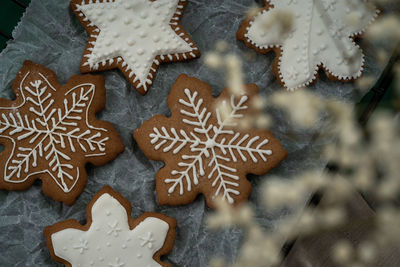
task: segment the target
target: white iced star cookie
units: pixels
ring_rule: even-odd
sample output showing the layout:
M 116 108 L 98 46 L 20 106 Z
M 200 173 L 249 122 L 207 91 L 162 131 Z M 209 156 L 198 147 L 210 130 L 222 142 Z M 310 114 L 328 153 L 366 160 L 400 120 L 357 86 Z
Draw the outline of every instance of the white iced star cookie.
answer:
M 55 224 L 46 228 L 44 232 L 46 237 L 46 241 L 52 257 L 55 261 L 63 263 L 68 267 L 88 266 L 105 267 L 152 266 L 172 266 L 160 260 L 161 256 L 167 254 L 172 250 L 175 237 L 176 220 L 157 213 L 146 213 L 136 219 L 130 217 L 132 207 L 125 198 L 110 187 L 106 186 L 94 196 L 87 208 L 87 224 L 82 226 L 75 220 L 69 220 Z
M 362 34 L 367 26 L 374 20 L 378 13 L 373 7 L 363 0 L 264 0 L 265 6 L 255 17 L 245 19 L 237 33 L 237 39 L 244 41 L 246 45 L 260 53 L 266 53 L 274 49 L 277 54 L 277 59 L 274 65 L 274 70 L 281 84 L 288 89 L 292 90 L 307 86 L 316 80 L 319 68 L 323 68 L 330 79 L 344 81 L 351 81 L 361 76 L 364 63 L 364 55 L 353 39 Z
M 156 70 L 161 62 L 175 62 L 200 57 L 200 52 L 192 40 L 179 23 L 188 0 L 115 0 L 111 1 L 93 0 L 71 0 L 71 6 L 80 21 L 90 35 L 81 63 L 81 72 L 88 72 L 119 68 L 131 83 L 142 95 L 146 94 L 154 79 Z

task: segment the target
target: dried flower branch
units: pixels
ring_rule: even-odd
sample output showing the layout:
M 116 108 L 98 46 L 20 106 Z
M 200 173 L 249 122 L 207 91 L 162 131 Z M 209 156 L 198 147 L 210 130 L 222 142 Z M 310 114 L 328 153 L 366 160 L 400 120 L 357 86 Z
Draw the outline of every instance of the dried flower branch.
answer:
M 232 266 L 276 266 L 282 261 L 281 248 L 285 241 L 300 237 L 317 236 L 325 232 L 333 231 L 345 225 L 356 225 L 364 220 L 373 220 L 373 228 L 368 239 L 356 245 L 347 240 L 342 240 L 333 246 L 332 258 L 340 266 L 364 266 L 373 263 L 379 256 L 379 252 L 400 242 L 400 209 L 398 203 L 400 192 L 400 125 L 387 113 L 377 113 L 365 129 L 361 128 L 356 119 L 353 105 L 333 99 L 325 99 L 308 90 L 303 89 L 290 93 L 283 91 L 272 94 L 267 101 L 262 100 L 256 103 L 262 109 L 267 106 L 282 109 L 294 124 L 307 130 L 311 130 L 333 142 L 327 142 L 322 151 L 321 158 L 332 166 L 334 170 L 322 173 L 311 170 L 301 173 L 290 179 L 282 177 L 272 177 L 264 184 L 262 196 L 264 206 L 269 211 L 291 210 L 290 214 L 282 218 L 273 229 L 263 229 L 254 219 L 252 206 L 245 205 L 234 208 L 219 201 L 217 212 L 209 216 L 207 223 L 211 229 L 238 227 L 245 231 L 245 239 L 234 263 L 230 264 L 220 258 L 212 261 L 210 265 L 215 267 Z M 378 21 L 364 34 L 368 42 L 398 44 L 400 39 L 400 24 L 398 14 L 394 13 L 390 15 L 382 15 Z M 243 80 L 240 61 L 234 55 L 222 56 L 220 50 L 206 56 L 207 66 L 214 68 L 224 68 L 227 72 L 227 82 L 234 94 L 240 93 Z M 359 218 L 357 222 L 348 215 L 347 205 L 356 191 L 374 200 L 376 215 L 372 218 Z M 323 197 L 323 203 L 317 208 L 311 206 L 304 208 L 304 198 L 312 192 L 319 192 Z M 375 77 L 366 76 L 356 82 L 363 92 L 369 90 L 376 81 Z M 400 96 L 400 69 L 397 64 L 394 69 L 397 96 Z M 355 25 L 359 23 L 356 9 L 348 14 L 348 22 Z M 266 29 L 273 27 L 282 27 L 281 18 L 274 21 L 265 21 Z M 376 60 L 385 63 L 390 54 L 376 52 Z M 378 6 L 393 3 L 389 0 L 382 0 L 371 3 Z M 265 126 L 269 126 L 272 121 L 267 113 Z M 392 100 L 400 110 L 399 98 Z M 258 9 L 252 9 L 249 13 L 258 12 Z M 289 19 L 285 25 L 290 27 Z

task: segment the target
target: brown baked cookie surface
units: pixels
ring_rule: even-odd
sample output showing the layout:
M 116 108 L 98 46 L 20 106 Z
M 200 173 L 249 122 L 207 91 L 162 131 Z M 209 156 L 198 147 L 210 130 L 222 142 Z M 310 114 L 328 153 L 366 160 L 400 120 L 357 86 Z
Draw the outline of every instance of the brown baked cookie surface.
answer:
M 110 161 L 123 151 L 124 147 L 116 131 L 110 123 L 96 119 L 95 114 L 105 107 L 105 98 L 104 78 L 100 76 L 86 75 L 72 76 L 65 85 L 59 85 L 56 74 L 52 71 L 42 66 L 26 60 L 13 83 L 13 90 L 16 96 L 14 101 L 0 99 L 0 144 L 6 148 L 0 153 L 0 188 L 8 190 L 24 190 L 30 187 L 36 179 L 41 179 L 44 193 L 57 201 L 72 205 L 83 190 L 87 182 L 86 164 L 91 163 L 97 166 L 103 165 Z
M 154 79 L 157 68 L 161 62 L 175 62 L 200 57 L 200 51 L 190 37 L 179 23 L 188 0 L 115 0 L 111 1 L 71 0 L 71 7 L 90 36 L 81 63 L 81 72 L 99 71 L 119 68 L 130 82 L 137 90 L 142 95 L 146 94 Z
M 231 95 L 227 88 L 216 99 L 212 95 L 211 88 L 207 83 L 181 74 L 172 88 L 168 98 L 168 105 L 172 114 L 170 118 L 158 114 L 146 122 L 134 132 L 134 137 L 141 149 L 148 158 L 165 162 L 165 166 L 156 173 L 156 188 L 159 205 L 177 205 L 191 203 L 200 192 L 205 196 L 208 206 L 215 207 L 214 198 L 221 197 L 231 204 L 236 204 L 247 201 L 251 190 L 251 185 L 246 178 L 246 174 L 251 173 L 259 175 L 267 173 L 271 169 L 275 167 L 288 155 L 277 139 L 268 130 L 245 129 L 240 126 L 255 114 L 254 106 L 251 101 L 258 96 L 258 88 L 255 84 L 245 85 L 243 95 Z
M 115 267 L 130 266 L 172 266 L 169 264 L 161 261 L 160 257 L 167 254 L 172 250 L 176 234 L 176 220 L 158 213 L 148 212 L 135 219 L 130 216 L 132 208 L 128 200 L 108 186 L 106 186 L 96 194 L 88 205 L 86 212 L 88 222 L 84 225 L 73 219 L 58 223 L 45 228 L 44 232 L 49 250 L 53 259 L 64 264 L 68 267 L 77 266 Z
M 276 76 L 281 84 L 290 91 L 307 86 L 316 81 L 319 69 L 323 69 L 330 79 L 344 82 L 353 81 L 361 76 L 364 68 L 364 55 L 359 46 L 355 43 L 354 39 L 362 35 L 368 25 L 373 22 L 378 14 L 377 10 L 365 1 L 361 0 L 349 1 L 345 0 L 329 1 L 316 1 L 310 0 L 298 1 L 264 0 L 265 6 L 253 17 L 246 18 L 242 23 L 237 33 L 237 39 L 242 41 L 249 47 L 263 54 L 275 50 L 276 58 L 273 68 Z

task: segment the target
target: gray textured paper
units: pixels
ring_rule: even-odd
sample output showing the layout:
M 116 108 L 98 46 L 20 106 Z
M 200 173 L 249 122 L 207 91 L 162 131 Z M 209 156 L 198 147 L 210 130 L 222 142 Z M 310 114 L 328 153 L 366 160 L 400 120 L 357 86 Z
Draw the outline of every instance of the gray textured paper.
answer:
M 222 91 L 224 84 L 223 73 L 213 72 L 206 68 L 201 59 L 186 62 L 164 64 L 159 68 L 154 84 L 146 96 L 139 95 L 117 70 L 99 73 L 106 77 L 107 99 L 106 108 L 98 115 L 100 119 L 112 122 L 121 136 L 127 150 L 112 162 L 104 167 L 87 166 L 89 181 L 83 193 L 72 207 L 61 204 L 43 195 L 40 182 L 36 182 L 29 190 L 21 192 L 0 191 L 0 266 L 62 266 L 54 262 L 50 257 L 42 231 L 47 226 L 67 219 L 74 218 L 85 224 L 85 208 L 92 196 L 105 185 L 110 185 L 125 196 L 134 206 L 132 214 L 135 217 L 146 211 L 161 212 L 178 220 L 177 236 L 174 249 L 167 259 L 175 266 L 206 266 L 214 254 L 233 259 L 239 248 L 242 235 L 239 230 L 227 230 L 213 233 L 205 228 L 204 219 L 211 212 L 205 205 L 203 197 L 198 197 L 194 203 L 179 207 L 159 207 L 156 202 L 155 185 L 154 176 L 163 163 L 148 160 L 139 149 L 132 137 L 133 130 L 155 114 L 169 114 L 166 101 L 170 88 L 181 72 L 198 78 L 211 84 L 215 95 Z M 65 83 L 70 76 L 79 73 L 79 66 L 88 35 L 73 14 L 67 0 L 33 0 L 17 29 L 13 33 L 14 39 L 0 55 L 0 97 L 12 99 L 11 84 L 24 60 L 28 59 L 52 69 L 56 72 L 61 83 Z M 251 51 L 234 37 L 247 8 L 255 4 L 254 0 L 190 0 L 182 20 L 182 25 L 196 42 L 203 54 L 212 49 L 216 40 L 225 39 L 232 47 L 233 51 L 242 56 Z M 308 168 L 324 169 L 324 162 L 319 161 L 319 148 L 322 142 L 316 142 L 310 134 L 293 131 L 281 113 L 274 113 L 275 125 L 272 131 L 281 142 L 289 153 L 289 157 L 277 168 L 263 177 L 249 176 L 254 188 L 250 200 L 254 206 L 258 201 L 259 185 L 273 175 L 291 177 Z M 282 90 L 272 72 L 273 52 L 266 55 L 256 55 L 255 60 L 244 64 L 247 82 L 257 84 L 260 88 L 261 94 L 265 96 L 276 90 Z M 326 96 L 334 96 L 349 101 L 357 101 L 352 93 L 354 85 L 329 81 L 323 74 L 312 89 Z M 272 227 L 280 215 L 264 212 L 262 207 L 257 206 L 257 218 L 266 228 Z M 371 48 L 365 47 L 367 73 L 376 76 L 381 72 L 371 58 L 373 52 Z

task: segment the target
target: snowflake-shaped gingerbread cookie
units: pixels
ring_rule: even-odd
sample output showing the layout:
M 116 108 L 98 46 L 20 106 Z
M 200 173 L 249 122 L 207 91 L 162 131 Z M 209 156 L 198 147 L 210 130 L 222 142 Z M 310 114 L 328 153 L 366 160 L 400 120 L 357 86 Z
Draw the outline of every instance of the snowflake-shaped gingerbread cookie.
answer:
M 117 267 L 140 266 L 146 267 L 171 266 L 170 264 L 161 261 L 160 257 L 169 253 L 172 249 L 176 234 L 176 220 L 157 213 L 148 212 L 135 219 L 130 217 L 132 208 L 130 204 L 125 198 L 110 187 L 106 186 L 95 195 L 87 207 L 87 225 L 81 225 L 75 220 L 69 220 L 55 224 L 46 228 L 44 232 L 49 250 L 53 259 L 64 264 L 68 267 L 86 266 L 103 267 Z
M 256 113 L 251 101 L 257 97 L 258 89 L 257 85 L 246 85 L 242 95 L 230 95 L 226 88 L 216 100 L 212 96 L 210 85 L 197 79 L 181 74 L 172 88 L 168 100 L 168 104 L 172 114 L 170 118 L 160 115 L 156 115 L 135 131 L 134 136 L 139 146 L 150 159 L 165 161 L 165 166 L 156 173 L 156 188 L 159 203 L 173 205 L 186 204 L 193 201 L 199 193 L 204 193 L 208 206 L 215 207 L 214 201 L 215 197 L 221 197 L 233 205 L 247 200 L 252 187 L 246 178 L 246 174 L 251 173 L 262 175 L 278 165 L 286 156 L 286 152 L 278 141 L 269 131 L 252 129 L 241 129 L 240 125 Z
M 156 70 L 161 62 L 170 62 L 181 61 L 199 57 L 200 52 L 192 40 L 179 23 L 188 0 L 100 0 L 96 1 L 88 0 L 71 0 L 71 6 L 80 21 L 90 35 L 83 57 L 81 65 L 81 72 L 88 72 L 119 68 L 131 83 L 142 95 L 146 94 L 154 79 Z
M 261 53 L 266 53 L 272 50 L 276 50 L 277 58 L 273 69 L 281 84 L 288 89 L 292 90 L 307 86 L 316 80 L 319 68 L 323 68 L 331 80 L 350 81 L 361 76 L 363 70 L 364 58 L 362 51 L 353 39 L 362 34 L 367 26 L 374 20 L 378 13 L 367 1 L 361 0 L 264 0 L 266 6 L 254 17 L 244 20 L 237 34 L 237 38 L 244 41 L 246 45 Z
M 44 193 L 58 201 L 71 205 L 82 191 L 87 182 L 85 164 L 103 165 L 113 159 L 125 149 L 114 128 L 110 123 L 96 119 L 95 114 L 105 107 L 105 98 L 104 78 L 100 76 L 85 75 L 72 77 L 65 85 L 59 85 L 54 72 L 30 61 L 26 61 L 14 80 L 13 87 L 16 97 L 14 101 L 0 99 L 0 143 L 6 147 L 0 154 L 0 188 L 10 190 L 25 190 L 37 179 L 41 178 Z

